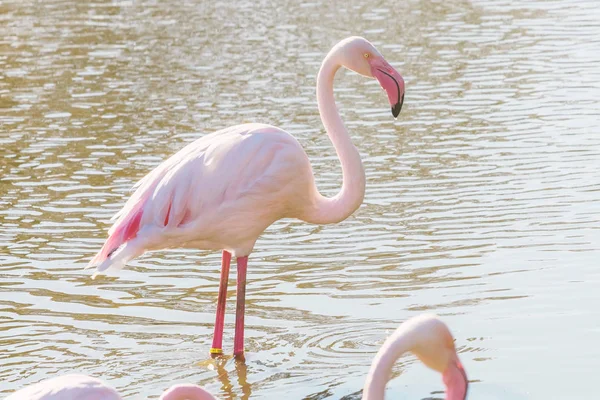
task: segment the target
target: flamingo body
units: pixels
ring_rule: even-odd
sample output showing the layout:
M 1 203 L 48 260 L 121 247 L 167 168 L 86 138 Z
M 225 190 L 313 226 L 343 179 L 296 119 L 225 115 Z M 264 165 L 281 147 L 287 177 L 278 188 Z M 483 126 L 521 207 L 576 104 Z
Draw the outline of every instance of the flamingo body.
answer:
M 100 264 L 97 268 L 98 273 L 109 268 L 118 269 L 131 259 L 149 250 L 183 247 L 210 250 L 227 250 L 235 257 L 247 256 L 252 250 L 257 237 L 276 220 L 287 217 L 306 218 L 311 213 L 312 199 L 316 198 L 314 178 L 308 157 L 296 139 L 281 129 L 266 124 L 245 124 L 227 128 L 205 136 L 189 144 L 165 161 L 139 181 L 133 194 L 120 212 L 112 218 L 117 220 L 109 231 L 109 237 L 102 249 L 89 265 Z
M 114 389 L 107 385 L 99 379 L 84 375 L 78 374 L 71 374 L 48 379 L 29 386 L 18 391 L 8 396 L 5 400 L 121 400 L 120 396 Z

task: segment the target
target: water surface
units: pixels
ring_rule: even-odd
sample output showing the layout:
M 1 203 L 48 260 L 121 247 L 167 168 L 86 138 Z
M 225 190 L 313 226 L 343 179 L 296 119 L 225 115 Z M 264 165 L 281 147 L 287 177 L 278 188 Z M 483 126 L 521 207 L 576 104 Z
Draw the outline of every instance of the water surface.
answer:
M 450 324 L 471 382 L 471 399 L 588 399 L 596 396 L 595 373 L 599 366 L 600 194 L 600 11 L 595 1 L 427 1 L 391 2 L 356 0 L 340 2 L 198 1 L 167 2 L 153 1 L 11 0 L 0 2 L 0 395 L 57 374 L 77 371 L 101 377 L 119 389 L 126 398 L 154 398 L 173 382 L 198 382 L 222 398 L 294 398 L 323 399 L 358 398 L 373 355 L 399 322 L 423 312 L 436 312 Z M 259 239 L 250 262 L 247 302 L 247 363 L 204 364 L 211 343 L 220 263 L 217 253 L 181 250 L 150 253 L 136 260 L 119 276 L 94 279 L 83 268 L 101 246 L 112 215 L 124 202 L 134 181 L 191 140 L 226 126 L 253 121 L 278 125 L 294 134 L 309 153 L 321 191 L 331 196 L 341 185 L 340 165 L 319 120 L 315 96 L 316 75 L 323 56 L 340 38 L 360 34 L 371 40 L 407 80 L 405 108 L 396 122 L 377 83 L 348 72 L 337 74 L 337 103 L 364 161 L 368 182 L 364 205 L 352 216 L 338 225 L 316 226 L 293 220 L 278 221 Z M 399 360 L 389 387 L 389 398 L 440 399 L 443 388 L 438 376 L 407 356 Z M 231 284 L 224 347 L 232 351 L 235 298 Z

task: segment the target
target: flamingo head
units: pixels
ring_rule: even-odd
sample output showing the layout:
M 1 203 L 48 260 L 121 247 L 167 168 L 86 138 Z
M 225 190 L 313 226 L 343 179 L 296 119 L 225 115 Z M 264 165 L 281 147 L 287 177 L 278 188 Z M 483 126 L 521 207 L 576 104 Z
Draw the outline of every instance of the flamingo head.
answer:
M 341 63 L 347 68 L 364 76 L 377 79 L 382 87 L 387 93 L 393 116 L 397 117 L 401 110 L 404 101 L 405 87 L 404 79 L 384 58 L 374 46 L 367 40 L 361 37 L 351 37 L 344 40 L 337 45 L 341 56 Z
M 455 347 L 453 337 L 448 328 L 442 321 L 436 318 L 430 318 L 429 321 L 424 321 L 426 326 L 418 333 L 421 337 L 418 344 L 411 351 L 428 367 L 441 373 L 446 390 L 446 400 L 465 400 L 468 388 L 468 379 L 465 371 L 458 357 Z

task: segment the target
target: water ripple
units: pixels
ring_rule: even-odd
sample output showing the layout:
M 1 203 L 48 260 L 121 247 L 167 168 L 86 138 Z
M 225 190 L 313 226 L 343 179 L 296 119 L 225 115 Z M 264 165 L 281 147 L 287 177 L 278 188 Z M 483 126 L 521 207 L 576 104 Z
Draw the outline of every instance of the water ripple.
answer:
M 437 312 L 449 322 L 471 380 L 472 396 L 479 398 L 591 398 L 596 389 L 590 371 L 596 370 L 597 298 L 600 212 L 600 113 L 600 47 L 599 12 L 595 2 L 482 0 L 386 4 L 361 0 L 327 3 L 247 1 L 223 2 L 90 1 L 56 0 L 41 2 L 8 0 L 0 6 L 0 101 L 1 105 L 0 222 L 0 365 L 1 395 L 55 374 L 78 371 L 103 377 L 130 398 L 155 397 L 175 380 L 201 383 L 223 398 L 280 397 L 315 399 L 358 398 L 371 359 L 387 335 L 406 319 L 421 312 Z M 157 252 L 138 258 L 117 278 L 104 276 L 92 281 L 83 267 L 103 243 L 110 218 L 124 202 L 133 183 L 175 151 L 201 135 L 239 122 L 262 121 L 283 127 L 296 136 L 310 155 L 320 191 L 330 196 L 341 187 L 340 165 L 320 123 L 315 100 L 316 74 L 325 51 L 342 37 L 357 34 L 366 35 L 403 74 L 408 84 L 404 108 L 399 120 L 392 120 L 385 95 L 376 83 L 345 71 L 336 78 L 336 101 L 364 161 L 368 182 L 364 205 L 349 219 L 335 226 L 312 226 L 293 220 L 278 221 L 261 236 L 251 257 L 247 301 L 247 364 L 208 362 L 220 265 L 218 254 L 185 250 Z M 398 398 L 441 398 L 439 378 L 407 356 L 396 365 L 389 391 Z M 228 352 L 233 341 L 234 285 L 230 287 L 225 339 Z M 571 373 L 568 389 L 546 383 L 563 378 L 562 369 Z M 562 370 L 553 368 L 560 353 Z

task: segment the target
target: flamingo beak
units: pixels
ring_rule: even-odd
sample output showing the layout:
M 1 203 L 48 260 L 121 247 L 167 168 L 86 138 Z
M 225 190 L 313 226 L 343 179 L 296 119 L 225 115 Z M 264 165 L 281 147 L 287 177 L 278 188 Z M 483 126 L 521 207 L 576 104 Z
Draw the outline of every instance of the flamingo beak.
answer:
M 458 359 L 451 361 L 447 368 L 443 373 L 443 381 L 446 387 L 446 400 L 465 400 L 467 395 L 468 387 L 468 379 L 465 371 L 462 365 Z
M 403 78 L 396 70 L 383 60 L 375 62 L 371 62 L 371 73 L 379 82 L 382 87 L 387 93 L 394 119 L 398 116 L 401 110 L 404 100 L 405 83 Z

